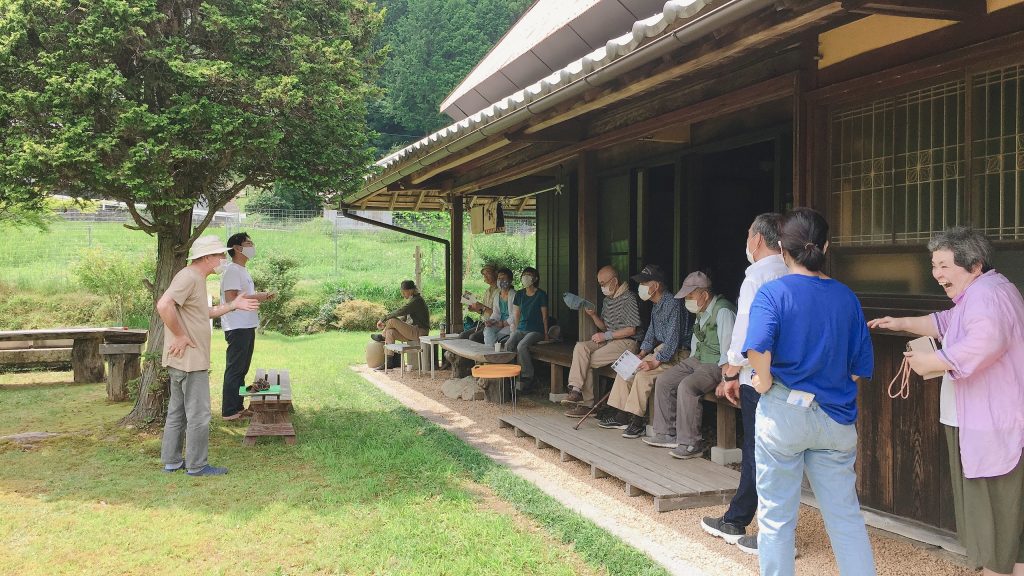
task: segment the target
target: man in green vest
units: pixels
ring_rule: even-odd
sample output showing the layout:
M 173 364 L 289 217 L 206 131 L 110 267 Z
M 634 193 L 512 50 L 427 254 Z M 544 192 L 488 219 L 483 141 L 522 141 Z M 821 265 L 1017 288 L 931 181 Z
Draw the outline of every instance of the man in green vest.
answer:
M 685 308 L 695 316 L 690 356 L 657 377 L 655 384 L 652 419 L 654 435 L 642 439 L 648 445 L 672 449 L 669 455 L 682 459 L 699 457 L 709 448 L 703 439 L 700 431 L 702 411 L 700 399 L 704 394 L 715 389 L 721 380 L 722 366 L 728 363 L 728 352 L 736 316 L 736 306 L 723 297 L 712 292 L 711 282 L 705 273 L 697 271 L 688 275 L 675 298 L 684 300 Z

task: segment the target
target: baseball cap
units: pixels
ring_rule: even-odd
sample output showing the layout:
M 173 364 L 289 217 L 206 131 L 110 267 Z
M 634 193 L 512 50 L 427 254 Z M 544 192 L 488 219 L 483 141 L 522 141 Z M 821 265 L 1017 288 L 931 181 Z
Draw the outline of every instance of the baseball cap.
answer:
M 664 274 L 660 266 L 653 264 L 648 264 L 636 275 L 632 276 L 632 280 L 638 283 L 643 283 L 655 280 L 664 283 L 666 282 Z
M 706 274 L 700 271 L 696 271 L 689 274 L 685 279 L 680 290 L 676 293 L 675 298 L 678 299 L 683 299 L 694 290 L 699 288 L 706 289 L 711 289 L 711 284 L 710 280 Z

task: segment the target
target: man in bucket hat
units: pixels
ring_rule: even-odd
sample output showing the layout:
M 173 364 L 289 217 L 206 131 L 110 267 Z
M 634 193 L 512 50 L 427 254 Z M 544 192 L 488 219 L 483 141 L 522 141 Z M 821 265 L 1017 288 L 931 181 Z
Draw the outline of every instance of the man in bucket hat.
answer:
M 687 355 L 683 334 L 686 330 L 686 317 L 678 301 L 673 298 L 664 274 L 658 265 L 648 265 L 632 279 L 639 284 L 638 293 L 641 300 L 653 302 L 650 325 L 642 342 L 638 356 L 642 359 L 638 372 L 633 376 L 632 381 L 616 376 L 607 404 L 616 410 L 598 423 L 600 427 L 624 429 L 623 438 L 637 438 L 645 434 L 645 416 L 649 398 L 657 376 L 683 360 Z
M 155 307 L 164 324 L 163 366 L 167 368 L 170 378 L 170 397 L 162 441 L 161 458 L 165 473 L 185 469 L 189 476 L 223 475 L 228 472 L 227 468 L 211 466 L 208 462 L 209 425 L 211 417 L 209 377 L 211 336 L 209 320 L 235 310 L 253 311 L 259 307 L 259 301 L 250 295 L 241 295 L 230 302 L 210 308 L 207 301 L 206 279 L 210 274 L 222 272 L 227 264 L 225 254 L 228 248 L 215 236 L 203 236 L 194 242 L 189 252 L 190 264 L 177 273 Z M 183 444 L 186 453 L 182 459 Z

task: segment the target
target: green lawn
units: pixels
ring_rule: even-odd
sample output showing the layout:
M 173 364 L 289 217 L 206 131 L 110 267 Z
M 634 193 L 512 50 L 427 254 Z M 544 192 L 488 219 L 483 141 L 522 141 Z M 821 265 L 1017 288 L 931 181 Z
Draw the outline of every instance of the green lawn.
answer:
M 231 467 L 231 474 L 213 479 L 160 473 L 158 433 L 121 429 L 114 422 L 130 407 L 106 403 L 103 385 L 26 387 L 9 385 L 26 377 L 0 376 L 0 435 L 30 431 L 61 431 L 69 434 L 26 449 L 0 441 L 0 573 L 20 574 L 664 574 L 653 562 L 567 509 L 446 432 L 405 409 L 346 367 L 360 361 L 365 335 L 336 333 L 290 338 L 269 334 L 258 339 L 254 366 L 290 368 L 295 389 L 297 446 L 286 446 L 278 439 L 263 439 L 254 449 L 240 446 L 245 424 L 226 424 L 217 417 L 224 348 L 221 332 L 214 335 L 214 417 L 211 435 L 211 463 Z

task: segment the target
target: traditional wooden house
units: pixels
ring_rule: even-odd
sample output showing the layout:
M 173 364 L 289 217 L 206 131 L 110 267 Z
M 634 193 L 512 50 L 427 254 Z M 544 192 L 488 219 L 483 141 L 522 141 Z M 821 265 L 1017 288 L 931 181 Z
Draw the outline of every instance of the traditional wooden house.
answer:
M 688 271 L 706 269 L 721 292 L 736 294 L 746 263 L 742 247 L 749 221 L 760 212 L 808 205 L 826 213 L 832 225 L 829 273 L 855 289 L 868 316 L 922 313 L 951 306 L 931 277 L 925 244 L 931 233 L 954 224 L 973 224 L 997 242 L 997 268 L 1024 287 L 1024 0 L 579 0 L 538 0 L 442 105 L 454 124 L 379 161 L 377 173 L 343 203 L 350 209 L 452 211 L 452 300 L 461 292 L 462 215 L 472 205 L 501 201 L 508 210 L 536 204 L 538 268 L 549 294 L 573 291 L 595 301 L 600 296 L 594 277 L 599 264 L 610 262 L 632 273 L 648 261 L 665 266 L 677 286 Z M 874 382 L 862 386 L 858 488 L 863 506 L 891 519 L 948 534 L 954 527 L 944 439 L 938 424 L 938 385 L 917 385 L 908 400 L 891 400 L 884 389 L 899 365 L 906 336 L 877 333 Z M 560 304 L 556 312 L 566 334 L 585 338 L 588 327 Z

